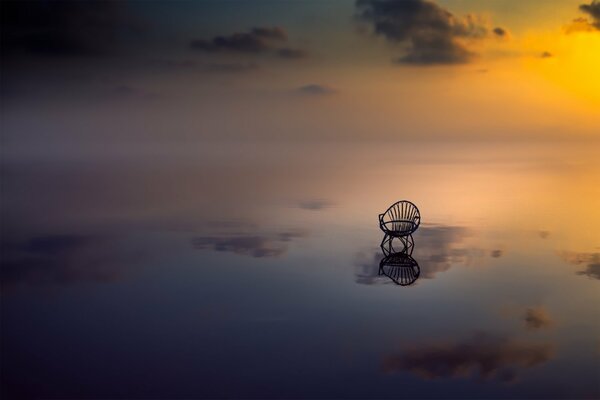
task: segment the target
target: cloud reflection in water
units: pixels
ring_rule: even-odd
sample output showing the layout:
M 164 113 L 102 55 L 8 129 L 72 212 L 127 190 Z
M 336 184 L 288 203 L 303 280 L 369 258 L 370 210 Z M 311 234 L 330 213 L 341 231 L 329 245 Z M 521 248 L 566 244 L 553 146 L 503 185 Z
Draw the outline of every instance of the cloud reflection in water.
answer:
M 75 234 L 57 234 L 55 235 L 43 235 L 17 241 L 3 241 L 2 246 L 2 262 L 1 275 L 3 292 L 22 284 L 47 286 L 71 284 L 81 282 L 114 282 L 121 279 L 126 269 L 141 258 L 137 252 L 130 249 L 126 251 L 120 249 L 114 238 L 103 236 Z
M 600 279 L 600 253 L 586 253 L 566 252 L 562 252 L 558 254 L 564 261 L 572 265 L 579 266 L 583 265 L 584 269 L 576 272 L 579 275 L 584 275 L 590 278 L 595 279 Z
M 512 382 L 517 379 L 520 371 L 541 365 L 553 358 L 555 351 L 553 345 L 519 341 L 510 338 L 483 333 L 478 333 L 464 340 L 455 342 L 439 342 L 413 346 L 398 354 L 389 355 L 382 360 L 382 370 L 387 373 L 404 372 L 409 372 L 425 379 L 456 378 L 463 378 L 476 377 L 481 380 L 495 380 L 503 382 Z
M 307 232 L 290 230 L 273 235 L 251 234 L 244 234 L 236 233 L 228 235 L 202 236 L 196 237 L 192 239 L 192 245 L 197 249 L 209 249 L 221 252 L 231 252 L 235 254 L 252 256 L 256 258 L 280 256 L 287 252 L 288 248 L 287 243 L 297 238 L 307 237 Z
M 439 273 L 447 271 L 455 264 L 470 265 L 473 259 L 482 257 L 486 254 L 482 249 L 467 245 L 464 239 L 472 234 L 467 228 L 455 226 L 437 225 L 423 225 L 415 234 L 415 250 L 413 256 L 419 263 L 421 277 L 432 279 Z M 384 256 L 379 249 L 368 252 L 359 252 L 356 257 L 355 266 L 355 279 L 358 284 L 384 284 L 386 280 L 379 276 L 380 259 Z M 491 251 L 491 257 L 502 255 Z

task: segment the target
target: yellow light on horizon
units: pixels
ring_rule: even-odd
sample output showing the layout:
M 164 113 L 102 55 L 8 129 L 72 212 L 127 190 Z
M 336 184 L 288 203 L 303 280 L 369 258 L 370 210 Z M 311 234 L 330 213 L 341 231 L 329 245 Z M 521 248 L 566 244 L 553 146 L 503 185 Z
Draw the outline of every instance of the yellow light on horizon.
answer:
M 538 51 L 537 57 L 529 57 L 525 63 L 526 67 L 550 82 L 558 86 L 564 90 L 582 99 L 592 107 L 600 107 L 600 31 L 582 31 L 578 32 L 528 36 L 524 41 L 525 50 L 531 52 Z

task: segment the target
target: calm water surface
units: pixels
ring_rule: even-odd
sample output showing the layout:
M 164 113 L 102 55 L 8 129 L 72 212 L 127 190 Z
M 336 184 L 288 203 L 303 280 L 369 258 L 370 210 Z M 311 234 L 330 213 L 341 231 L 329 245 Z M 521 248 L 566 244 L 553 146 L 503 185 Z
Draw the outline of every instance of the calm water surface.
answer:
M 14 398 L 600 398 L 600 209 L 600 147 L 596 144 L 401 144 L 212 144 L 169 152 L 169 156 L 149 150 L 134 155 L 89 153 L 80 157 L 36 156 L 4 157 L 2 168 L 2 394 Z M 414 257 L 422 272 L 414 284 L 402 288 L 378 273 L 381 255 L 377 215 L 398 199 L 410 199 L 420 207 L 423 223 L 415 235 Z

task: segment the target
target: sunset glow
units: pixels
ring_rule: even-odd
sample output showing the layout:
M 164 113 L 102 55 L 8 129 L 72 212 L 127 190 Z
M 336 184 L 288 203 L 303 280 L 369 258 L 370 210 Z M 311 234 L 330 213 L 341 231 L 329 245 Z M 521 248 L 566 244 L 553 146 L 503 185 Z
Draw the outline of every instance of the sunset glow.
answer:
M 1 0 L 0 5 L 0 323 L 1 399 L 599 399 L 600 277 L 600 0 L 180 0 Z

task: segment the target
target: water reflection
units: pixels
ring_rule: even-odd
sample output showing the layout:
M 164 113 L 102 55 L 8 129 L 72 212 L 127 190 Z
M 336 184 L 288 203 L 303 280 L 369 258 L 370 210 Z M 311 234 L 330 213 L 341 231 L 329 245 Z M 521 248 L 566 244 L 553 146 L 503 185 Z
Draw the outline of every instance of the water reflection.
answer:
M 429 225 L 421 227 L 415 235 L 419 244 L 417 255 L 421 261 L 423 271 L 423 278 L 433 278 L 439 273 L 447 271 L 454 265 L 468 265 L 472 263 L 474 258 L 481 258 L 483 254 L 482 250 L 466 243 L 466 239 L 470 237 L 473 233 L 465 227 L 448 225 Z
M 572 265 L 577 266 L 582 266 L 585 268 L 576 272 L 579 275 L 583 275 L 593 279 L 600 279 L 600 252 L 587 253 L 567 252 L 560 252 L 558 255 L 566 262 Z
M 298 203 L 298 208 L 306 210 L 314 211 L 318 211 L 326 209 L 334 206 L 334 203 L 328 200 L 322 199 L 313 199 L 309 200 L 303 200 Z
M 276 257 L 284 254 L 288 251 L 287 243 L 297 238 L 302 238 L 307 236 L 306 231 L 296 230 L 290 230 L 271 235 L 233 233 L 217 236 L 200 236 L 192 239 L 192 245 L 197 249 L 210 249 L 220 252 L 230 252 L 241 255 L 246 255 L 257 258 L 268 257 Z
M 395 283 L 402 286 L 412 285 L 418 278 L 420 274 L 420 269 L 418 263 L 408 254 L 404 252 L 400 252 L 398 253 L 391 253 L 382 258 L 380 262 L 379 273 L 388 277 Z
M 555 354 L 555 346 L 547 343 L 524 342 L 513 338 L 483 333 L 478 333 L 460 341 L 441 341 L 414 345 L 397 354 L 393 354 L 385 357 L 382 362 L 382 370 L 388 373 L 399 372 L 409 372 L 427 380 L 445 378 L 465 378 L 474 377 L 479 380 L 495 380 L 503 382 L 514 382 L 518 377 L 521 371 L 541 365 L 552 359 Z
M 242 151 L 226 163 L 206 153 L 189 160 L 151 161 L 11 164 L 4 178 L 2 209 L 2 289 L 19 288 L 2 297 L 2 347 L 3 379 L 18 398 L 109 398 L 336 397 L 397 398 L 399 384 L 410 398 L 453 398 L 598 397 L 596 349 L 598 345 L 597 283 L 600 278 L 597 221 L 590 204 L 564 214 L 564 198 L 597 199 L 583 189 L 564 190 L 552 174 L 541 188 L 537 173 L 506 163 L 438 165 L 424 159 L 403 170 L 352 156 L 330 166 L 296 161 L 284 152 L 252 158 Z M 414 249 L 402 255 L 400 239 L 393 239 L 390 255 L 380 248 L 381 232 L 373 219 L 382 204 L 405 194 L 417 200 L 427 220 L 413 235 Z M 500 318 L 496 310 L 512 309 L 510 318 Z M 381 183 L 403 180 L 402 188 Z M 547 215 L 562 217 L 558 228 Z M 389 291 L 367 285 L 388 285 Z M 499 385 L 519 379 L 523 384 Z
M 540 306 L 541 307 L 535 307 L 527 308 L 525 312 L 524 321 L 527 328 L 531 330 L 536 330 L 548 328 L 553 325 L 553 321 L 549 313 L 545 308 Z
M 418 264 L 411 256 L 414 249 L 414 240 L 412 235 L 419 227 L 421 220 L 420 212 L 416 206 L 410 201 L 403 200 L 397 202 L 392 205 L 383 213 L 378 215 L 380 229 L 384 232 L 384 236 L 380 246 L 384 256 L 380 261 L 378 274 L 386 276 L 392 280 L 395 284 L 402 286 L 407 286 L 413 284 L 418 278 L 420 274 L 420 269 Z
M 467 242 L 467 238 L 471 237 L 475 234 L 465 227 L 441 225 L 422 225 L 415 234 L 416 240 L 411 235 L 404 238 L 384 237 L 379 249 L 360 252 L 356 255 L 355 265 L 357 269 L 355 273 L 355 282 L 362 284 L 375 284 L 382 283 L 382 278 L 387 276 L 380 274 L 380 267 L 386 256 L 398 253 L 404 253 L 410 256 L 417 263 L 419 271 L 418 277 L 426 279 L 433 279 L 439 273 L 448 271 L 452 266 L 460 265 L 464 266 L 473 264 L 483 258 L 488 251 Z M 503 254 L 503 250 L 490 250 L 489 255 L 493 258 L 500 258 Z
M 398 237 L 390 236 L 386 234 L 383 238 L 380 247 L 384 255 L 388 256 L 395 253 L 404 253 L 410 255 L 412 255 L 414 248 L 414 240 L 412 235 L 402 236 Z
M 133 264 L 141 259 L 141 255 L 130 249 L 123 249 L 116 238 L 100 235 L 72 234 L 53 234 L 37 236 L 19 240 L 6 240 L 2 242 L 1 272 L 2 286 L 3 293 L 10 291 L 20 285 L 52 286 L 86 282 L 106 283 L 119 281 Z

